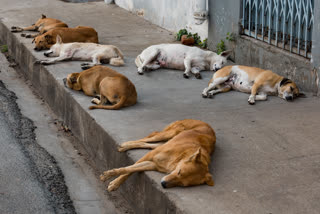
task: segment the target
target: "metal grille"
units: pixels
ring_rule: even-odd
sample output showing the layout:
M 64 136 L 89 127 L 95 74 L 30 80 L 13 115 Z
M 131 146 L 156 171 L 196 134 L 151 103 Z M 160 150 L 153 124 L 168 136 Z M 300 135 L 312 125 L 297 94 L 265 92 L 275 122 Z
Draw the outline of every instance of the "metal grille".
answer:
M 313 10 L 314 6 L 314 0 L 242 0 L 242 15 L 243 13 L 242 21 L 243 33 L 246 35 L 284 49 L 311 59 L 312 32 L 314 20 Z

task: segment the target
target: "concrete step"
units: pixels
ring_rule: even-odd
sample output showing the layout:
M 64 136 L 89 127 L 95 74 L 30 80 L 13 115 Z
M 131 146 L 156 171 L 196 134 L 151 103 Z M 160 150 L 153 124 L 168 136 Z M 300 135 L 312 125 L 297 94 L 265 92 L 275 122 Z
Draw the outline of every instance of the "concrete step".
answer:
M 306 210 L 310 213 L 317 213 L 320 205 L 311 202 L 320 197 L 320 193 L 315 191 L 320 185 L 317 175 L 318 165 L 313 163 L 319 158 L 320 147 L 316 142 L 320 142 L 320 136 L 312 128 L 320 125 L 319 100 L 315 98 L 299 99 L 292 104 L 271 96 L 268 101 L 258 103 L 254 106 L 247 106 L 247 94 L 232 92 L 217 96 L 213 99 L 203 99 L 200 94 L 212 76 L 212 72 L 202 72 L 203 80 L 192 78 L 187 80 L 182 77 L 182 72 L 164 69 L 139 76 L 134 63 L 134 57 L 149 45 L 174 41 L 173 35 L 114 5 L 107 5 L 102 2 L 72 4 L 60 1 L 42 0 L 0 0 L 2 6 L 0 10 L 0 41 L 8 45 L 10 53 L 19 65 L 21 71 L 32 83 L 52 109 L 69 127 L 85 148 L 96 169 L 100 171 L 132 164 L 145 154 L 147 150 L 135 150 L 124 153 L 117 152 L 117 146 L 126 141 L 142 138 L 153 131 L 160 130 L 172 121 L 189 118 L 202 120 L 211 124 L 217 133 L 217 144 L 211 167 L 215 183 L 214 188 L 204 185 L 195 187 L 163 189 L 159 183 L 164 174 L 156 172 L 137 173 L 131 176 L 119 189 L 138 213 L 302 213 Z M 30 40 L 10 32 L 10 26 L 25 26 L 33 23 L 43 13 L 50 17 L 61 19 L 72 27 L 82 25 L 94 27 L 98 31 L 100 43 L 117 45 L 124 52 L 126 65 L 115 69 L 126 76 L 135 84 L 138 94 L 138 103 L 134 106 L 117 111 L 95 110 L 88 110 L 91 98 L 81 93 L 65 88 L 62 81 L 69 73 L 81 71 L 79 62 L 64 62 L 49 66 L 33 64 L 35 60 L 45 58 L 42 52 L 35 52 Z M 300 171 L 294 167 L 300 164 L 304 166 Z

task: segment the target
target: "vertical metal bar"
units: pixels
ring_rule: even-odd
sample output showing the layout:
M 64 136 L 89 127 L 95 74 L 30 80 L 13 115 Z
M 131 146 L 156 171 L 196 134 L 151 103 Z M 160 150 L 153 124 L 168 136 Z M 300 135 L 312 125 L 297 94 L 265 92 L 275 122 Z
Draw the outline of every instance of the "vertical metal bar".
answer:
M 270 1 L 267 1 L 268 7 L 269 16 L 268 29 L 268 43 L 271 44 L 271 36 L 272 24 L 271 20 L 272 22 L 272 0 L 268 0 Z
M 290 19 L 290 52 L 292 52 L 292 45 L 293 29 L 294 18 L 293 11 L 294 3 L 295 2 L 291 1 L 291 4 L 289 0 L 288 4 L 289 6 L 289 14 L 287 14 L 291 16 Z
M 242 16 L 243 14 L 242 21 L 242 25 L 244 29 L 245 27 L 245 21 L 246 15 L 245 10 L 246 4 L 246 0 L 244 0 L 242 1 L 243 5 L 242 4 L 243 8 L 243 12 Z
M 298 20 L 298 37 L 297 35 L 298 41 L 298 48 L 297 52 L 300 56 L 300 47 L 301 31 L 301 25 L 302 9 L 302 1 L 304 0 L 298 0 L 298 2 L 296 2 L 296 6 L 297 10 L 296 16 Z
M 248 28 L 249 32 L 249 36 L 251 36 L 251 1 L 253 0 L 248 0 L 249 6 L 248 4 L 249 16 L 249 27 Z
M 255 17 L 255 37 L 257 40 L 257 36 L 258 22 L 258 7 L 257 2 L 258 4 L 258 0 L 254 0 L 254 4 L 252 5 L 254 5 L 256 10 Z
M 309 15 L 309 4 L 311 7 L 311 0 L 307 0 L 305 7 L 305 36 L 304 34 L 305 43 L 304 48 L 305 46 L 304 50 L 305 48 L 305 57 L 307 57 L 308 47 L 307 48 L 308 40 L 308 31 Z
M 283 9 L 283 32 L 282 31 L 283 35 L 283 49 L 285 49 L 286 35 L 286 30 L 287 16 L 286 17 L 287 11 L 287 0 L 283 0 L 283 5 L 282 3 Z
M 278 46 L 278 41 L 279 25 L 279 0 L 275 0 L 275 7 L 276 13 L 275 17 L 276 23 L 276 33 L 275 42 L 275 46 Z
M 262 41 L 264 41 L 264 35 L 265 21 L 265 0 L 261 0 L 261 6 L 262 10 L 261 8 L 262 20 Z

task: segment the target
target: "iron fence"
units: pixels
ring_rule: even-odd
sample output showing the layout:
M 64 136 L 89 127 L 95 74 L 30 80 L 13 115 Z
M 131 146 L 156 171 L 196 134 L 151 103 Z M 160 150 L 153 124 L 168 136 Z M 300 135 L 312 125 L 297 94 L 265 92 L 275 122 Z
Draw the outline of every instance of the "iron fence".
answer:
M 311 59 L 312 32 L 314 20 L 313 7 L 314 9 L 314 0 L 242 0 L 242 22 L 243 34 L 247 35 L 256 39 L 261 40 L 275 46 L 303 56 Z

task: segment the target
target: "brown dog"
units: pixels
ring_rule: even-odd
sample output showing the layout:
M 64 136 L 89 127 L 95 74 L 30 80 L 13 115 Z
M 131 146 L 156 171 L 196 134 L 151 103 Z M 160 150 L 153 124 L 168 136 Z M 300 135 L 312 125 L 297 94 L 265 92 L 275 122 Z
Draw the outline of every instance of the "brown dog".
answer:
M 39 35 L 43 34 L 52 29 L 60 27 L 60 28 L 63 27 L 67 28 L 68 26 L 68 25 L 59 20 L 51 18 L 46 18 L 46 16 L 42 14 L 42 18 L 38 19 L 36 23 L 31 26 L 22 28 L 20 27 L 12 26 L 11 28 L 11 32 L 33 31 L 37 31 L 40 33 L 38 34 L 33 34 L 35 35 L 27 34 L 29 35 L 21 34 L 21 36 L 24 36 L 28 38 L 33 38 Z
M 109 184 L 108 191 L 116 190 L 133 172 L 150 171 L 158 171 L 170 174 L 162 178 L 161 183 L 164 188 L 179 186 L 191 186 L 203 184 L 205 183 L 211 186 L 215 185 L 209 172 L 210 155 L 213 153 L 216 140 L 215 133 L 213 129 L 208 124 L 198 120 L 186 119 L 171 123 L 163 131 L 155 132 L 144 138 L 136 141 L 131 141 L 123 143 L 119 148 L 119 151 L 122 152 L 130 149 L 143 148 L 154 149 L 148 153 L 133 165 L 126 167 L 105 171 L 100 177 L 101 181 L 105 181 L 113 176 L 120 176 Z M 160 143 L 164 141 L 169 141 L 165 143 Z
M 62 39 L 62 42 L 66 43 L 79 42 L 94 43 L 98 43 L 98 35 L 96 31 L 92 28 L 90 27 L 78 26 L 75 28 L 56 28 L 36 37 L 33 42 L 35 42 L 35 48 L 33 48 L 37 51 L 48 49 L 50 49 L 50 47 L 56 43 L 56 39 L 58 34 Z
M 129 79 L 123 75 L 115 71 L 108 67 L 104 66 L 95 66 L 91 68 L 78 73 L 73 73 L 68 75 L 66 79 L 64 79 L 64 83 L 68 85 L 68 87 L 74 90 L 82 90 L 86 95 L 91 96 L 100 96 L 100 101 L 97 97 L 92 100 L 92 102 L 98 105 L 94 106 L 90 106 L 89 109 L 102 109 L 117 110 L 123 107 L 127 107 L 136 104 L 137 100 L 137 93 L 135 87 Z M 113 105 L 103 105 L 108 102 Z

